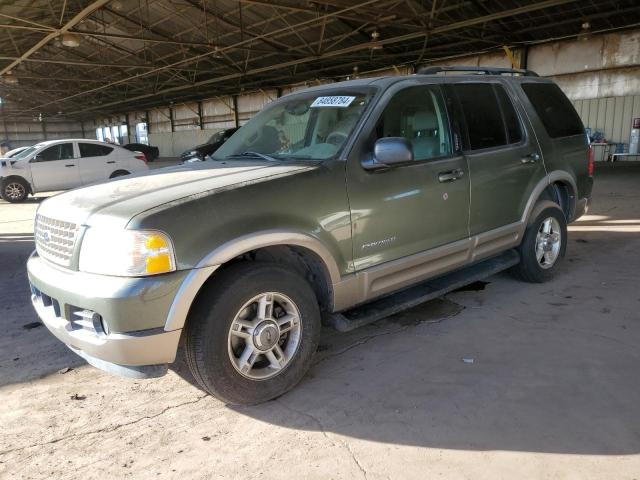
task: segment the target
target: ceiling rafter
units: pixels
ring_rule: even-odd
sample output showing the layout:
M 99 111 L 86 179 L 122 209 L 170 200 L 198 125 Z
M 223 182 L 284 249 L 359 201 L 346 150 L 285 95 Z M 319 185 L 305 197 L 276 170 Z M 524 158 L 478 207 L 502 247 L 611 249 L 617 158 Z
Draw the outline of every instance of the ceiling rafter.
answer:
M 208 98 L 218 93 L 238 93 L 243 89 L 275 88 L 311 78 L 345 78 L 356 67 L 361 71 L 376 71 L 396 65 L 412 66 L 443 58 L 453 58 L 474 52 L 495 51 L 503 45 L 517 46 L 580 33 L 582 21 L 590 21 L 594 33 L 639 25 L 640 11 L 633 0 L 586 0 L 576 11 L 577 0 L 553 0 L 530 2 L 519 0 L 145 0 L 103 4 L 77 20 L 92 0 L 0 0 L 0 72 L 11 70 L 19 84 L 5 83 L 0 74 L 0 96 L 6 97 L 5 115 L 55 115 L 60 109 L 72 117 L 90 118 L 100 112 L 118 112 L 191 99 Z M 67 32 L 81 38 L 79 48 L 68 48 L 50 40 Z M 76 18 L 75 26 L 66 26 Z

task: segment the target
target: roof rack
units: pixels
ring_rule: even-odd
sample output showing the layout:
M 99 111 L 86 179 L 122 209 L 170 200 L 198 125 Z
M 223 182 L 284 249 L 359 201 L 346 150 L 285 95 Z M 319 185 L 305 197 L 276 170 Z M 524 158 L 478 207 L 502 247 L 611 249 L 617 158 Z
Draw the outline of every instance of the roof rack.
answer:
M 495 67 L 476 67 L 454 66 L 432 66 L 419 69 L 417 73 L 423 75 L 431 75 L 443 72 L 470 72 L 488 75 L 518 75 L 538 77 L 538 74 L 530 70 L 522 69 L 503 68 Z

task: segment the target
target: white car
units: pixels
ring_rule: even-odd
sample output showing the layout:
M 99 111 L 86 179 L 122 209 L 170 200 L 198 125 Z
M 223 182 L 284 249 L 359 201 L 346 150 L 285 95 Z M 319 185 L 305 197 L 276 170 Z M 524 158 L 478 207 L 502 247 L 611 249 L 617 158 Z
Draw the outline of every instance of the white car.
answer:
M 138 171 L 148 170 L 144 154 L 127 150 L 118 146 L 98 141 L 82 139 L 49 140 L 32 146 L 10 159 L 0 159 L 0 196 L 5 200 L 12 203 L 24 201 L 29 193 L 34 194 L 40 192 L 64 190 L 106 180 Z

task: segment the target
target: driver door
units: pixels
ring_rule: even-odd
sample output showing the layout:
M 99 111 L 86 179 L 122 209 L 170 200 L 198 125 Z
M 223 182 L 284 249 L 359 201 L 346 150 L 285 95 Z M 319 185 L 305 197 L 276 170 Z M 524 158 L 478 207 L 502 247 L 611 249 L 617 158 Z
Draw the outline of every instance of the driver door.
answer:
M 469 236 L 469 174 L 466 158 L 454 150 L 445 102 L 439 86 L 422 84 L 387 92 L 367 122 L 358 142 L 352 150 L 347 168 L 347 183 L 352 219 L 354 268 L 365 273 L 367 298 L 375 297 L 465 263 L 467 259 Z M 387 137 L 404 137 L 412 144 L 414 160 L 382 170 L 366 170 L 361 163 L 372 157 L 375 140 Z
M 51 191 L 68 189 L 78 186 L 80 182 L 78 159 L 75 158 L 73 142 L 54 144 L 39 152 L 30 162 L 31 173 L 35 191 Z

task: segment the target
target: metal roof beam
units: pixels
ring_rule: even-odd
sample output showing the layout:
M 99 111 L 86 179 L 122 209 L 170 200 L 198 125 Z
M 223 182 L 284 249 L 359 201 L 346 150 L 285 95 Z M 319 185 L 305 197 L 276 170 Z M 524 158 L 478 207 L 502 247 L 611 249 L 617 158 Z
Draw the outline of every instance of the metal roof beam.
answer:
M 82 20 L 87 17 L 106 4 L 110 0 L 95 0 L 88 6 L 83 9 L 59 29 L 53 31 L 47 35 L 10 64 L 2 69 L 0 72 L 0 76 L 11 70 L 35 53 L 42 47 L 59 35 L 66 32 L 72 28 Z

